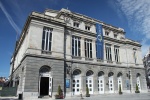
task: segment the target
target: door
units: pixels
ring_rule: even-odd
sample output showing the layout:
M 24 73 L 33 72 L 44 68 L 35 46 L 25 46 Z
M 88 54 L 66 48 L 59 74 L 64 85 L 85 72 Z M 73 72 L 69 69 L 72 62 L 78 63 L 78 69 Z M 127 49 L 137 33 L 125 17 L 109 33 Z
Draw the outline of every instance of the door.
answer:
M 109 93 L 114 93 L 114 87 L 113 80 L 113 76 L 110 76 L 109 79 Z
M 86 81 L 86 85 L 87 85 L 89 90 L 89 94 L 93 94 L 93 77 L 87 77 Z
M 140 80 L 139 76 L 138 78 L 137 76 L 137 83 L 139 91 L 141 91 Z
M 48 95 L 49 87 L 49 77 L 41 77 L 40 84 L 40 95 L 45 96 L 43 95 Z
M 102 76 L 98 78 L 98 90 L 100 94 L 104 94 L 104 77 Z
M 71 91 L 73 91 L 73 95 L 80 95 L 81 85 L 81 77 L 74 77 L 73 79 L 72 86 L 73 90 Z
M 52 84 L 53 82 L 52 77 L 49 77 L 49 96 L 52 96 Z

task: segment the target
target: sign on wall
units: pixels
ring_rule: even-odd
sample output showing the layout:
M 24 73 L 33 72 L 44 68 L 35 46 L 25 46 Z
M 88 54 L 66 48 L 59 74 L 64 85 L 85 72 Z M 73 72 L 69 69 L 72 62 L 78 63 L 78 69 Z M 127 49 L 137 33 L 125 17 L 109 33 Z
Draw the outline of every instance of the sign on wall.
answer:
M 66 79 L 66 88 L 70 88 L 70 79 Z

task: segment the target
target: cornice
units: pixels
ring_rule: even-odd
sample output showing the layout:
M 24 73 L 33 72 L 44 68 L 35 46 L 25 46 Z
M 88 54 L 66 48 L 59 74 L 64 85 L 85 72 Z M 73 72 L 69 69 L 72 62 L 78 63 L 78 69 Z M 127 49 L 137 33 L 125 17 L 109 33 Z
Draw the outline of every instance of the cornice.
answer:
M 136 46 L 141 47 L 141 44 L 133 42 L 127 41 L 126 39 L 122 40 L 120 40 L 112 38 L 105 36 L 104 35 L 104 40 L 107 40 L 115 42 L 124 44 L 128 44 Z

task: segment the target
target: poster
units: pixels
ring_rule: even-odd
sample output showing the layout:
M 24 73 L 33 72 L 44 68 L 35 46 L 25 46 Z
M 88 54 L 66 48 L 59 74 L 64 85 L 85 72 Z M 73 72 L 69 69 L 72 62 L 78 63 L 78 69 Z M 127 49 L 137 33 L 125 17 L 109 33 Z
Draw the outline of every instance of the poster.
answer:
M 66 88 L 70 88 L 70 79 L 66 79 Z

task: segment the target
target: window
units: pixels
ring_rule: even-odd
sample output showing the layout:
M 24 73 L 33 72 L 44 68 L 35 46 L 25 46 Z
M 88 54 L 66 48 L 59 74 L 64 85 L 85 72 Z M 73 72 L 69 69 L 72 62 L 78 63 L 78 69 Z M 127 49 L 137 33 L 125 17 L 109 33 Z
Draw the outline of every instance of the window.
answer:
M 52 33 L 53 29 L 52 28 L 44 27 L 43 30 L 42 43 L 42 50 L 45 51 L 51 51 L 51 47 L 52 43 L 51 45 L 52 39 Z
M 106 36 L 109 36 L 109 32 L 107 30 L 105 33 Z
M 85 26 L 85 30 L 91 31 L 90 30 L 90 26 Z
M 85 57 L 88 58 L 92 58 L 92 40 L 86 39 L 85 40 Z
M 78 22 L 74 22 L 73 25 L 75 27 L 79 28 L 79 23 Z
M 111 45 L 107 44 L 106 45 L 105 49 L 106 47 L 106 60 L 108 61 L 112 61 L 111 49 Z
M 114 34 L 114 38 L 117 38 L 117 34 Z
M 115 60 L 117 62 L 119 62 L 119 47 L 118 46 L 114 46 L 114 50 Z
M 80 40 L 81 38 L 76 36 L 72 36 L 72 56 L 81 56 L 81 51 Z
M 136 53 L 136 49 L 134 49 L 133 52 L 133 56 L 135 64 L 137 63 L 137 58 Z

